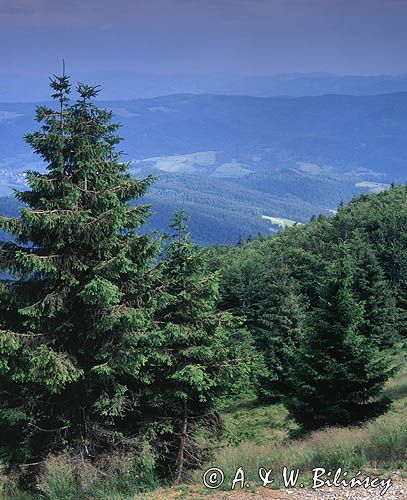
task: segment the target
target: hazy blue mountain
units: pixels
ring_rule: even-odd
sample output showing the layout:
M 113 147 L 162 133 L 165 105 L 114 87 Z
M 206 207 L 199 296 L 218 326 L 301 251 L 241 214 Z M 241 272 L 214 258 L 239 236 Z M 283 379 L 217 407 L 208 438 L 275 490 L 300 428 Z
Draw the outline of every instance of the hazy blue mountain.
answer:
M 117 121 L 123 123 L 122 134 L 125 139 L 123 149 L 127 151 L 130 159 L 144 159 L 150 157 L 185 154 L 206 151 L 216 151 L 226 162 L 234 159 L 254 170 L 296 166 L 297 162 L 307 162 L 316 163 L 325 169 L 332 168 L 348 172 L 358 169 L 366 169 L 391 177 L 404 177 L 407 158 L 407 148 L 404 141 L 407 136 L 407 92 L 374 96 L 345 96 L 335 95 L 295 98 L 259 98 L 242 96 L 190 95 L 174 95 L 151 99 L 142 99 L 130 101 L 111 101 L 101 103 L 115 112 Z M 30 151 L 22 140 L 23 134 L 35 127 L 33 120 L 34 104 L 0 103 L 0 161 L 26 154 Z
M 121 146 L 126 153 L 135 177 L 152 173 L 159 178 L 146 199 L 154 205 L 153 227 L 166 228 L 173 210 L 182 204 L 193 215 L 192 232 L 198 242 L 209 244 L 236 241 L 240 234 L 269 232 L 293 221 L 304 222 L 314 214 L 333 212 L 341 199 L 347 200 L 359 192 L 384 189 L 391 181 L 405 182 L 407 159 L 407 92 L 371 96 L 355 96 L 333 95 L 293 98 L 177 94 L 151 99 L 140 99 L 129 101 L 106 101 L 101 104 L 114 110 L 116 121 L 122 123 L 121 135 L 125 138 Z M 34 104 L 1 103 L 0 108 L 0 195 L 10 195 L 11 189 L 24 185 L 23 170 L 43 168 L 39 160 L 32 154 L 22 138 L 24 134 L 37 128 L 33 118 Z
M 353 75 L 338 75 L 326 73 L 312 73 L 306 74 L 298 73 L 269 76 L 246 76 L 218 74 L 189 74 L 181 73 L 160 75 L 135 72 L 75 72 L 75 79 L 92 83 L 103 83 L 104 99 L 123 99 L 147 98 L 180 93 L 207 93 L 227 95 L 245 95 L 265 97 L 278 96 L 299 96 L 333 94 L 370 95 L 407 91 L 407 74 L 363 76 Z M 0 102 L 29 102 L 47 99 L 49 95 L 48 80 L 41 75 L 29 75 L 0 72 Z

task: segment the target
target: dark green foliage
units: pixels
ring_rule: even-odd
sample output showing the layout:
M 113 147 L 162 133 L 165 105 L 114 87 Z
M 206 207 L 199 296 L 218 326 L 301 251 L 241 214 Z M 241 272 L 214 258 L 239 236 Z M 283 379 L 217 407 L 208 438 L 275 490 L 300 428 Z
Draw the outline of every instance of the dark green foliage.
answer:
M 242 235 L 240 235 L 238 240 L 236 244 L 236 246 L 243 246 L 245 243 L 245 241 Z
M 139 353 L 139 337 L 156 329 L 152 322 L 153 271 L 152 264 L 159 246 L 148 235 L 138 236 L 137 229 L 143 224 L 148 213 L 148 206 L 130 207 L 129 201 L 141 197 L 151 183 L 151 179 L 134 180 L 126 172 L 127 164 L 120 162 L 120 155 L 114 149 L 120 139 L 116 134 L 117 126 L 110 123 L 111 113 L 95 106 L 92 102 L 99 90 L 80 83 L 77 89 L 79 96 L 76 102 L 69 102 L 70 82 L 64 75 L 51 81 L 58 108 L 37 107 L 37 120 L 43 124 L 40 130 L 27 136 L 27 141 L 47 165 L 47 173 L 28 172 L 27 179 L 30 190 L 17 192 L 18 199 L 26 204 L 19 218 L 0 217 L 0 227 L 13 235 L 13 242 L 2 243 L 0 258 L 0 271 L 13 272 L 13 281 L 3 281 L 0 290 L 0 410 L 0 459 L 9 464 L 40 461 L 48 453 L 67 448 L 80 450 L 84 456 L 90 457 L 112 447 L 137 447 L 141 416 L 140 390 L 148 381 L 142 371 L 145 360 Z
M 299 293 L 297 284 L 289 275 L 284 266 L 273 270 L 268 276 L 267 287 L 264 291 L 264 297 L 259 306 L 259 315 L 258 324 L 254 329 L 254 335 L 259 351 L 264 352 L 267 375 L 262 377 L 259 384 L 259 396 L 261 400 L 268 401 L 277 400 L 290 391 L 289 382 L 287 372 L 291 364 L 292 357 L 298 347 L 304 327 L 306 304 L 306 299 Z
M 341 204 L 337 215 L 329 219 L 320 216 L 306 225 L 293 227 L 273 237 L 236 248 L 217 247 L 211 251 L 212 267 L 221 271 L 221 283 L 222 307 L 244 315 L 259 352 L 263 354 L 267 369 L 262 371 L 258 388 L 260 398 L 268 400 L 290 394 L 290 384 L 295 382 L 288 374 L 292 367 L 293 355 L 303 343 L 304 336 L 313 335 L 310 320 L 321 305 L 322 286 L 332 277 L 331 263 L 337 260 L 337 248 L 345 242 L 349 250 L 352 269 L 352 297 L 358 304 L 363 305 L 357 332 L 371 348 L 383 349 L 392 348 L 399 337 L 405 334 L 406 322 L 406 281 L 407 271 L 405 264 L 407 253 L 407 198 L 406 187 L 400 186 L 379 194 L 359 196 L 348 205 Z
M 354 273 L 355 277 L 354 289 L 356 298 L 364 304 L 364 312 L 361 330 L 368 341 L 376 344 L 380 347 L 387 348 L 393 346 L 397 337 L 397 328 L 398 318 L 395 297 L 395 293 L 391 291 L 390 285 L 385 278 L 383 270 L 380 266 L 372 245 L 362 233 L 355 231 L 350 243 L 355 267 Z
M 330 267 L 327 278 L 327 283 L 322 287 L 320 302 L 311 315 L 299 346 L 293 354 L 292 364 L 289 368 L 290 395 L 285 398 L 286 406 L 297 421 L 307 430 L 332 425 L 347 425 L 356 423 L 379 414 L 387 408 L 388 401 L 378 398 L 381 389 L 391 373 L 389 356 L 378 348 L 375 342 L 368 342 L 362 330 L 364 319 L 364 304 L 354 297 L 354 269 L 348 245 L 341 245 L 338 250 L 338 256 Z
M 150 456 L 161 475 L 182 480 L 189 469 L 201 464 L 209 448 L 198 439 L 202 433 L 222 429 L 222 424 L 216 410 L 224 396 L 251 389 L 255 354 L 250 335 L 231 313 L 217 311 L 219 286 L 217 273 L 208 273 L 206 254 L 191 243 L 182 211 L 177 213 L 172 225 L 175 235 L 161 256 L 162 239 L 138 232 L 149 214 L 149 206 L 136 204 L 153 179 L 134 180 L 127 171 L 129 165 L 121 162 L 115 147 L 120 141 L 108 111 L 96 107 L 91 100 L 98 95 L 98 88 L 80 84 L 77 89 L 78 99 L 71 104 L 69 79 L 64 76 L 51 80 L 58 109 L 39 106 L 36 119 L 43 124 L 40 130 L 26 137 L 27 141 L 47 165 L 46 173 L 27 172 L 29 190 L 17 192 L 17 198 L 24 204 L 19 217 L 0 217 L 0 228 L 13 236 L 1 244 L 0 271 L 7 273 L 0 287 L 0 460 L 9 466 L 29 462 L 41 463 L 47 455 L 64 451 L 93 461 L 111 451 L 141 455 L 145 447 L 153 446 Z
M 399 186 L 377 196 L 370 196 L 362 195 L 351 202 L 343 216 L 344 222 L 347 227 L 357 226 L 365 233 L 374 250 L 385 277 L 395 297 L 398 316 L 397 330 L 400 335 L 407 335 L 407 209 L 407 186 Z
M 177 212 L 171 226 L 174 232 L 160 269 L 162 293 L 155 315 L 155 321 L 161 326 L 159 334 L 152 337 L 145 354 L 146 358 L 151 357 L 151 350 L 156 351 L 151 377 L 154 381 L 150 388 L 152 398 L 149 402 L 156 428 L 161 466 L 166 466 L 177 481 L 181 481 L 190 469 L 201 464 L 208 451 L 197 437 L 204 427 L 206 432 L 219 430 L 220 421 L 216 411 L 216 402 L 225 392 L 232 391 L 235 384 L 241 389 L 251 372 L 253 350 L 247 335 L 230 313 L 216 311 L 219 289 L 217 274 L 208 272 L 206 253 L 191 243 L 186 225 L 186 219 L 182 210 Z
M 268 254 L 260 251 L 258 247 L 253 244 L 253 248 L 245 246 L 240 253 L 236 251 L 232 254 L 226 254 L 221 260 L 228 263 L 222 274 L 223 307 L 245 317 L 247 325 L 251 331 L 258 352 L 263 355 L 264 363 L 259 370 L 259 395 L 262 400 L 271 400 L 281 395 L 285 388 L 286 363 L 290 355 L 290 351 L 296 346 L 296 339 L 301 329 L 306 301 L 299 292 L 297 282 L 289 275 L 289 270 L 283 261 L 275 262 L 271 265 Z
M 200 464 L 205 451 L 196 438 L 198 430 L 221 427 L 214 405 L 223 393 L 242 387 L 249 376 L 253 350 L 247 334 L 230 314 L 217 312 L 218 284 L 217 274 L 207 274 L 205 255 L 190 242 L 182 212 L 177 214 L 172 227 L 177 232 L 163 259 L 154 266 L 158 246 L 148 235 L 138 236 L 136 231 L 146 218 L 147 206 L 130 207 L 129 201 L 143 194 L 150 182 L 131 180 L 113 147 L 119 141 L 108 112 L 96 108 L 89 100 L 97 94 L 96 88 L 79 85 L 79 100 L 71 106 L 68 100 L 69 80 L 64 77 L 52 82 L 60 108 L 57 112 L 44 107 L 38 109 L 36 118 L 44 123 L 41 131 L 27 136 L 28 141 L 47 163 L 47 174 L 28 173 L 31 190 L 18 193 L 18 198 L 29 206 L 21 210 L 21 219 L 1 218 L 2 227 L 13 234 L 15 242 L 2 245 L 2 268 L 13 272 L 15 280 L 2 283 L 1 347 L 3 358 L 0 388 L 2 395 L 1 431 L 8 436 L 2 443 L 2 458 L 10 464 L 41 459 L 46 453 L 78 447 L 84 456 L 94 456 L 108 448 L 137 448 L 141 431 L 160 454 L 158 462 L 165 474 L 182 479 L 188 469 Z

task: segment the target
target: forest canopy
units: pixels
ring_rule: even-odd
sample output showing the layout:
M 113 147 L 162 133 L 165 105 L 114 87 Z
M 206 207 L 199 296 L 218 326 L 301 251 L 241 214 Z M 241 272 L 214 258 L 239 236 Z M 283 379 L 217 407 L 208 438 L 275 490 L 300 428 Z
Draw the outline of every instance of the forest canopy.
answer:
M 153 207 L 138 202 L 153 182 L 153 178 L 133 179 L 116 146 L 121 142 L 110 112 L 94 105 L 99 88 L 80 84 L 72 101 L 70 79 L 64 76 L 52 79 L 54 107 L 39 106 L 36 113 L 40 128 L 25 139 L 46 164 L 46 172 L 27 172 L 28 189 L 15 194 L 22 206 L 19 216 L 0 216 L 0 228 L 9 235 L 0 245 L 0 273 L 4 273 L 0 289 L 0 460 L 10 469 L 30 464 L 28 478 L 39 475 L 47 456 L 64 452 L 93 464 L 117 453 L 133 457 L 136 470 L 149 470 L 156 480 L 183 481 L 211 455 L 214 437 L 224 429 L 219 410 L 228 402 L 254 393 L 259 405 L 282 401 L 303 432 L 333 425 L 357 424 L 385 412 L 392 402 L 380 392 L 394 370 L 393 354 L 396 343 L 406 335 L 407 261 L 407 187 L 395 186 L 383 193 L 359 196 L 329 219 L 323 216 L 269 238 L 259 235 L 234 247 L 201 248 L 193 244 L 188 232 L 188 216 L 181 210 L 174 214 L 169 236 L 142 231 Z

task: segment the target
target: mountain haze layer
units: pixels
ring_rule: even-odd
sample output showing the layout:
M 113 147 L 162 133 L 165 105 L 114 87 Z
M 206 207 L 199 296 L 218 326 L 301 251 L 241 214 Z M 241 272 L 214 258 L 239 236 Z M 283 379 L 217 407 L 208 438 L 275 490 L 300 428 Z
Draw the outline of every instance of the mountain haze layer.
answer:
M 106 71 L 90 72 L 75 72 L 76 80 L 92 83 L 103 83 L 103 98 L 108 100 L 121 99 L 149 98 L 180 93 L 236 95 L 243 95 L 263 97 L 282 96 L 290 96 L 294 97 L 323 95 L 328 94 L 372 95 L 407 91 L 407 74 L 393 75 L 340 75 L 328 73 L 295 73 L 258 76 L 228 75 L 220 73 L 198 74 L 188 73 L 158 74 L 130 71 Z M 29 102 L 48 99 L 49 95 L 48 81 L 41 76 L 20 74 L 0 71 L 0 102 Z
M 347 200 L 357 193 L 383 189 L 393 181 L 403 183 L 406 179 L 407 150 L 405 140 L 407 133 L 407 92 L 367 96 L 328 95 L 301 97 L 263 97 L 183 94 L 127 101 L 103 101 L 101 105 L 113 110 L 116 121 L 122 124 L 124 159 L 130 161 L 132 174 L 138 178 L 151 173 L 159 178 L 146 199 L 153 204 L 152 227 L 166 228 L 173 209 L 181 205 L 192 215 L 191 232 L 201 244 L 232 243 L 242 234 L 269 233 L 285 225 L 307 221 L 312 215 L 322 213 L 328 215 L 336 209 L 340 200 Z M 23 142 L 23 134 L 35 130 L 34 103 L 0 103 L 0 195 L 10 195 L 12 189 L 24 186 L 24 170 L 45 168 Z

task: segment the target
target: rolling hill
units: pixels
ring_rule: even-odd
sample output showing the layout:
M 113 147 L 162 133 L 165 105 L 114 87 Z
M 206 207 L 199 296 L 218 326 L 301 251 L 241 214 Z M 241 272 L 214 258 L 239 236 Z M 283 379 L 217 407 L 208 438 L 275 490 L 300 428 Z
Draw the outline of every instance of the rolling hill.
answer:
M 113 110 L 115 120 L 122 124 L 121 134 L 124 138 L 121 148 L 128 154 L 123 158 L 132 162 L 131 169 L 134 177 L 155 174 L 159 178 L 145 200 L 153 204 L 151 227 L 167 228 L 172 211 L 181 204 L 192 215 L 191 230 L 199 244 L 234 243 L 240 234 L 267 233 L 279 229 L 270 221 L 281 218 L 304 222 L 314 214 L 333 212 L 341 199 L 346 201 L 359 192 L 384 189 L 392 180 L 401 183 L 406 181 L 407 149 L 405 139 L 407 135 L 407 92 L 367 96 L 329 95 L 306 97 L 264 97 L 183 94 L 128 101 L 103 101 L 102 106 Z M 9 196 L 12 189 L 24 185 L 24 169 L 43 169 L 40 160 L 33 155 L 21 137 L 37 127 L 33 119 L 35 105 L 28 103 L 0 103 L 0 195 Z

